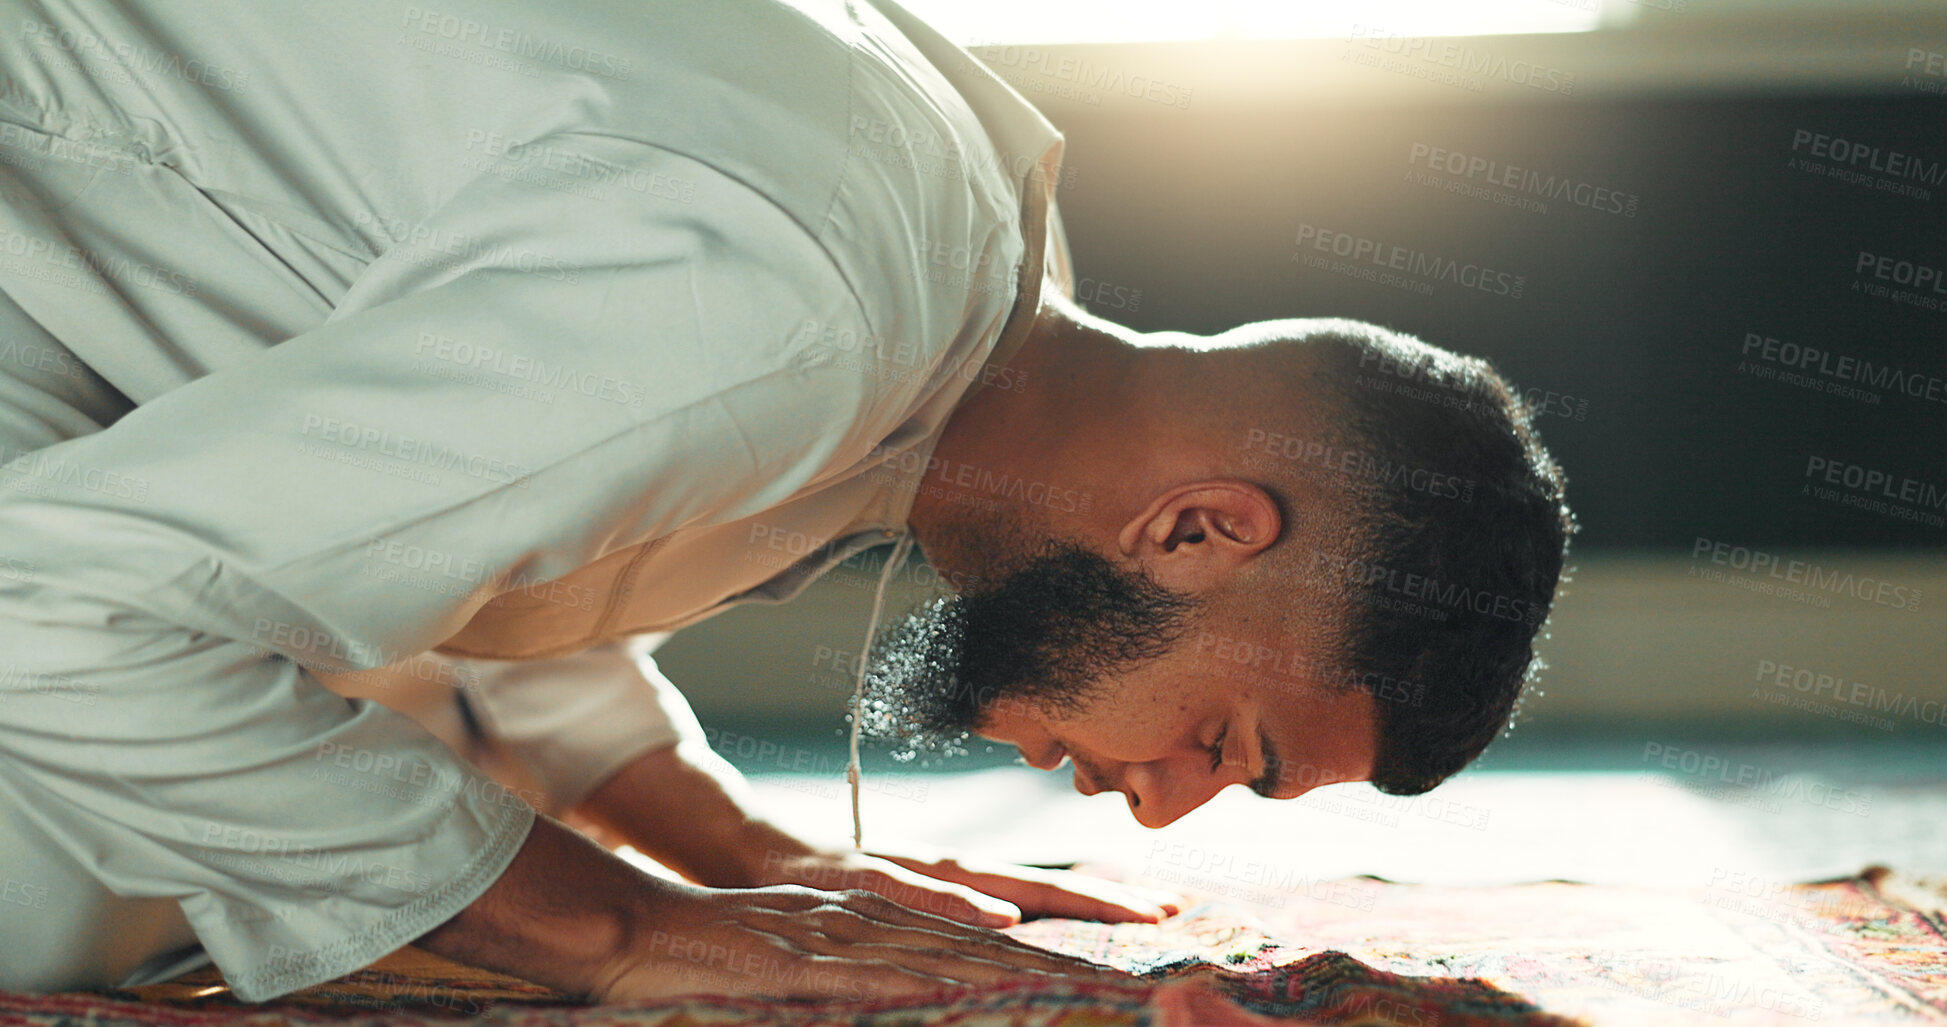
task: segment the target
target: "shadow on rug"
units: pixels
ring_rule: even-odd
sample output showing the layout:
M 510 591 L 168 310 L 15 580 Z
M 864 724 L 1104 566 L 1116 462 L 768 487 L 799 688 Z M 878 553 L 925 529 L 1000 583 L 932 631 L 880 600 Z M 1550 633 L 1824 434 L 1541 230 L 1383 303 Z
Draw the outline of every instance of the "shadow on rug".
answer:
M 789 1003 L 710 998 L 610 1007 L 568 1006 L 548 990 L 407 949 L 365 970 L 258 1007 L 237 1003 L 211 968 L 163 985 L 108 993 L 35 996 L 0 993 L 0 1025 L 116 1027 L 157 1024 L 175 1027 L 304 1027 L 315 1024 L 410 1027 L 476 1017 L 512 1027 L 690 1027 L 773 1024 L 783 1027 L 1222 1027 L 1298 1023 L 1355 1027 L 1487 1027 L 1491 1025 L 1904 1023 L 1947 1020 L 1947 943 L 1938 888 L 1873 867 L 1858 877 L 1803 886 L 1731 881 L 1709 891 L 1544 884 L 1491 888 L 1427 887 L 1356 878 L 1272 889 L 1209 878 L 1164 882 L 1203 903 L 1163 925 L 1105 925 L 1055 920 L 1027 923 L 1009 932 L 1035 943 L 1113 963 L 1145 978 L 1128 986 L 1017 987 L 978 994 L 945 993 L 930 1001 Z

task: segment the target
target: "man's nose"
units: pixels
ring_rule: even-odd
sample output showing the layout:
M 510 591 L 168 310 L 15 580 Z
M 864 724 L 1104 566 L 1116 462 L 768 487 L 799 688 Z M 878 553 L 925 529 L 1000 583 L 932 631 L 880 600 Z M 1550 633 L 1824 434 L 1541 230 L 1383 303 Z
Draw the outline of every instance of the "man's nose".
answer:
M 1195 775 L 1171 774 L 1167 767 L 1155 763 L 1130 766 L 1125 773 L 1124 783 L 1129 795 L 1132 814 L 1141 825 L 1150 828 L 1159 828 L 1169 825 L 1207 802 L 1231 781 L 1209 774 Z

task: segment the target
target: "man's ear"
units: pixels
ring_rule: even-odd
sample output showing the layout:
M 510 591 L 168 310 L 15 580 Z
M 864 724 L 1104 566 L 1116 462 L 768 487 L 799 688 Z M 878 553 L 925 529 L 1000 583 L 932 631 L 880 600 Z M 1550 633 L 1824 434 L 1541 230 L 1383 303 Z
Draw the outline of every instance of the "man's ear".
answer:
M 1269 493 L 1247 480 L 1223 478 L 1183 483 L 1161 491 L 1138 515 L 1126 523 L 1117 535 L 1119 552 L 1137 559 L 1152 578 L 1165 587 L 1196 592 L 1221 585 L 1281 535 L 1283 518 Z

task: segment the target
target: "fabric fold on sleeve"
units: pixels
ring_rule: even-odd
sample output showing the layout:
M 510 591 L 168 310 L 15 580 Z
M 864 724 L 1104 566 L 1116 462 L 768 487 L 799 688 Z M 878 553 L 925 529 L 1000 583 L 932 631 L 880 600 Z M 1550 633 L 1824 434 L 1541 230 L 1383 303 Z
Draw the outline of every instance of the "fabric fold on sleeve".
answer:
M 550 810 L 568 810 L 626 765 L 647 754 L 703 737 L 701 728 L 684 696 L 661 672 L 650 652 L 634 638 L 609 641 L 568 657 L 534 661 L 466 660 L 479 673 L 466 698 L 484 732 L 504 751 L 517 759 L 542 783 Z

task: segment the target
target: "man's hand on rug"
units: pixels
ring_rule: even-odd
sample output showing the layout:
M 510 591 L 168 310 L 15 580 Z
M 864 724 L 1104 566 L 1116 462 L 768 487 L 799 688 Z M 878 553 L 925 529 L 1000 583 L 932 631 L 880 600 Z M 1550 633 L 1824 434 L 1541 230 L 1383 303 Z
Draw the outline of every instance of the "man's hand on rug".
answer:
M 1181 910 L 1179 897 L 1078 874 L 1002 864 L 969 864 L 953 859 L 838 852 L 815 852 L 788 856 L 772 854 L 767 861 L 763 884 L 794 884 L 823 889 L 858 889 L 873 892 L 916 910 L 978 926 L 1003 927 L 1019 922 L 1023 916 L 1049 916 L 1112 922 L 1157 922 Z
M 1125 922 L 1154 923 L 1181 912 L 1185 901 L 1172 893 L 1137 887 L 1077 873 L 1007 864 L 994 864 L 947 859 L 888 855 L 882 857 L 909 871 L 966 888 L 1009 903 L 1029 917 L 1058 917 L 1114 923 Z
M 862 890 L 886 897 L 906 908 L 979 927 L 996 928 L 1014 925 L 1022 920 L 1022 910 L 1013 903 L 970 887 L 908 868 L 888 859 L 853 851 L 839 852 L 812 851 L 786 854 L 773 850 L 765 859 L 760 883 L 767 885 L 796 885 L 827 891 Z
M 1037 948 L 999 933 L 911 910 L 879 895 L 856 890 L 833 892 L 787 886 L 746 889 L 696 889 L 688 901 L 664 905 L 652 930 L 641 933 L 623 956 L 603 970 L 592 993 L 599 1002 L 620 1002 L 702 993 L 859 1000 L 930 994 L 949 987 L 988 987 L 1010 981 L 1080 980 L 1098 983 L 1134 983 L 1134 976 L 1084 960 Z
M 1022 943 L 1003 934 L 902 907 L 890 899 L 863 891 L 821 891 L 802 887 L 708 888 L 651 878 L 558 821 L 538 816 L 514 859 L 486 891 L 451 919 L 419 937 L 419 947 L 455 961 L 518 976 L 574 996 L 608 1003 L 702 993 L 844 999 L 923 994 L 954 986 L 986 987 L 1009 980 L 1131 982 L 1128 974 Z

